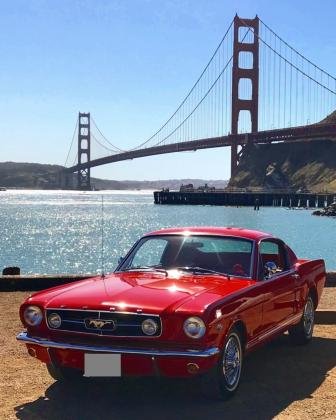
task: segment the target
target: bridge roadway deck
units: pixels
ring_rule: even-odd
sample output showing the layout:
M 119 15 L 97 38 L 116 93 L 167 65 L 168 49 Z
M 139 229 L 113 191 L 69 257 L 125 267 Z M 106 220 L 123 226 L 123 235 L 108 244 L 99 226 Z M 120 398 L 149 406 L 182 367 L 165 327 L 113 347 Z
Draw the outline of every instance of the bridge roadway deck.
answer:
M 96 159 L 77 165 L 65 169 L 65 172 L 70 173 L 85 169 L 121 161 L 134 159 L 149 156 L 187 151 L 194 151 L 202 149 L 231 146 L 233 144 L 244 145 L 250 143 L 258 143 L 287 142 L 302 139 L 336 139 L 336 123 L 331 124 L 318 124 L 280 129 L 263 131 L 252 133 L 222 136 L 202 139 L 157 146 L 127 151 L 120 153 Z

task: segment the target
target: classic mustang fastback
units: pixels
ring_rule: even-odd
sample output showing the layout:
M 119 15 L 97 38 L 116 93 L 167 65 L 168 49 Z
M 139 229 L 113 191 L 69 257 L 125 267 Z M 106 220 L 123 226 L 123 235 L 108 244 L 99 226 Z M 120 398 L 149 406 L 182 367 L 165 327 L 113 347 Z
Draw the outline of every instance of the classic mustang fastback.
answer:
M 223 399 L 231 396 L 239 385 L 244 354 L 287 330 L 295 343 L 303 344 L 312 340 L 314 316 L 325 282 L 324 260 L 301 260 L 283 241 L 265 233 L 239 228 L 195 227 L 166 229 L 150 233 L 141 238 L 121 260 L 114 273 L 56 287 L 36 293 L 27 299 L 20 308 L 20 317 L 27 330 L 18 335 L 18 339 L 26 344 L 29 354 L 47 364 L 48 372 L 57 380 L 70 381 L 85 376 L 159 375 L 175 377 L 180 376 L 198 376 L 210 391 Z

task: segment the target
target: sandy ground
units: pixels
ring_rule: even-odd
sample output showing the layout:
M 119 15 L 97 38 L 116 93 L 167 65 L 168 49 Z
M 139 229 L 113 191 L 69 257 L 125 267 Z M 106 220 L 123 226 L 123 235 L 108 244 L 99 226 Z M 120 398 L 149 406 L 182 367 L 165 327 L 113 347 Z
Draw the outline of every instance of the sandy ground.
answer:
M 15 334 L 22 329 L 18 315 L 18 306 L 28 293 L 23 292 L 0 293 L 0 324 L 2 328 L 0 339 L 0 419 L 119 419 L 198 419 L 271 419 L 336 419 L 336 325 L 330 326 L 316 325 L 313 341 L 307 346 L 301 347 L 292 346 L 285 335 L 246 358 L 241 386 L 235 397 L 227 402 L 208 401 L 202 394 L 196 381 L 190 380 L 127 379 L 120 382 L 97 380 L 88 381 L 75 387 L 64 387 L 50 378 L 44 365 L 28 355 L 24 346 L 15 340 Z M 321 304 L 324 308 L 336 305 L 336 288 L 327 288 Z
M 324 289 L 319 305 L 319 309 L 331 309 L 331 308 L 336 310 L 336 287 L 329 287 Z

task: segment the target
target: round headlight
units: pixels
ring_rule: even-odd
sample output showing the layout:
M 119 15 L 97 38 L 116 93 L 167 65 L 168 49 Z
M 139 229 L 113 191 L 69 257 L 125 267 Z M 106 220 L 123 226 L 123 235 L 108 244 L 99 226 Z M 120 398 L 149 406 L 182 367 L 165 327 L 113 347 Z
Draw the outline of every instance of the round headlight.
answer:
M 197 317 L 189 317 L 184 323 L 183 328 L 185 333 L 188 337 L 195 338 L 200 338 L 205 334 L 206 328 L 205 324 L 201 318 Z
M 51 313 L 48 317 L 48 323 L 51 328 L 59 328 L 61 325 L 61 318 L 59 314 L 55 313 Z
M 43 317 L 42 312 L 40 308 L 36 306 L 29 306 L 24 310 L 23 317 L 24 319 L 27 324 L 31 326 L 35 326 L 39 325 L 42 321 Z
M 143 321 L 141 326 L 143 333 L 150 336 L 154 335 L 157 331 L 158 329 L 158 325 L 154 320 L 150 319 L 147 319 Z

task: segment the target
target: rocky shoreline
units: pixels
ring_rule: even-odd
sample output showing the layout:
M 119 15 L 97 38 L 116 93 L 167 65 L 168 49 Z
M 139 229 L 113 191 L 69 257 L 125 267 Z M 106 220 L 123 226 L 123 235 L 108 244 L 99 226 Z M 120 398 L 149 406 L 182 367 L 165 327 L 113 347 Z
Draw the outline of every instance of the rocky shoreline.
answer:
M 323 216 L 336 217 L 336 202 L 334 202 L 322 210 L 317 210 L 312 213 L 314 215 L 319 216 Z

